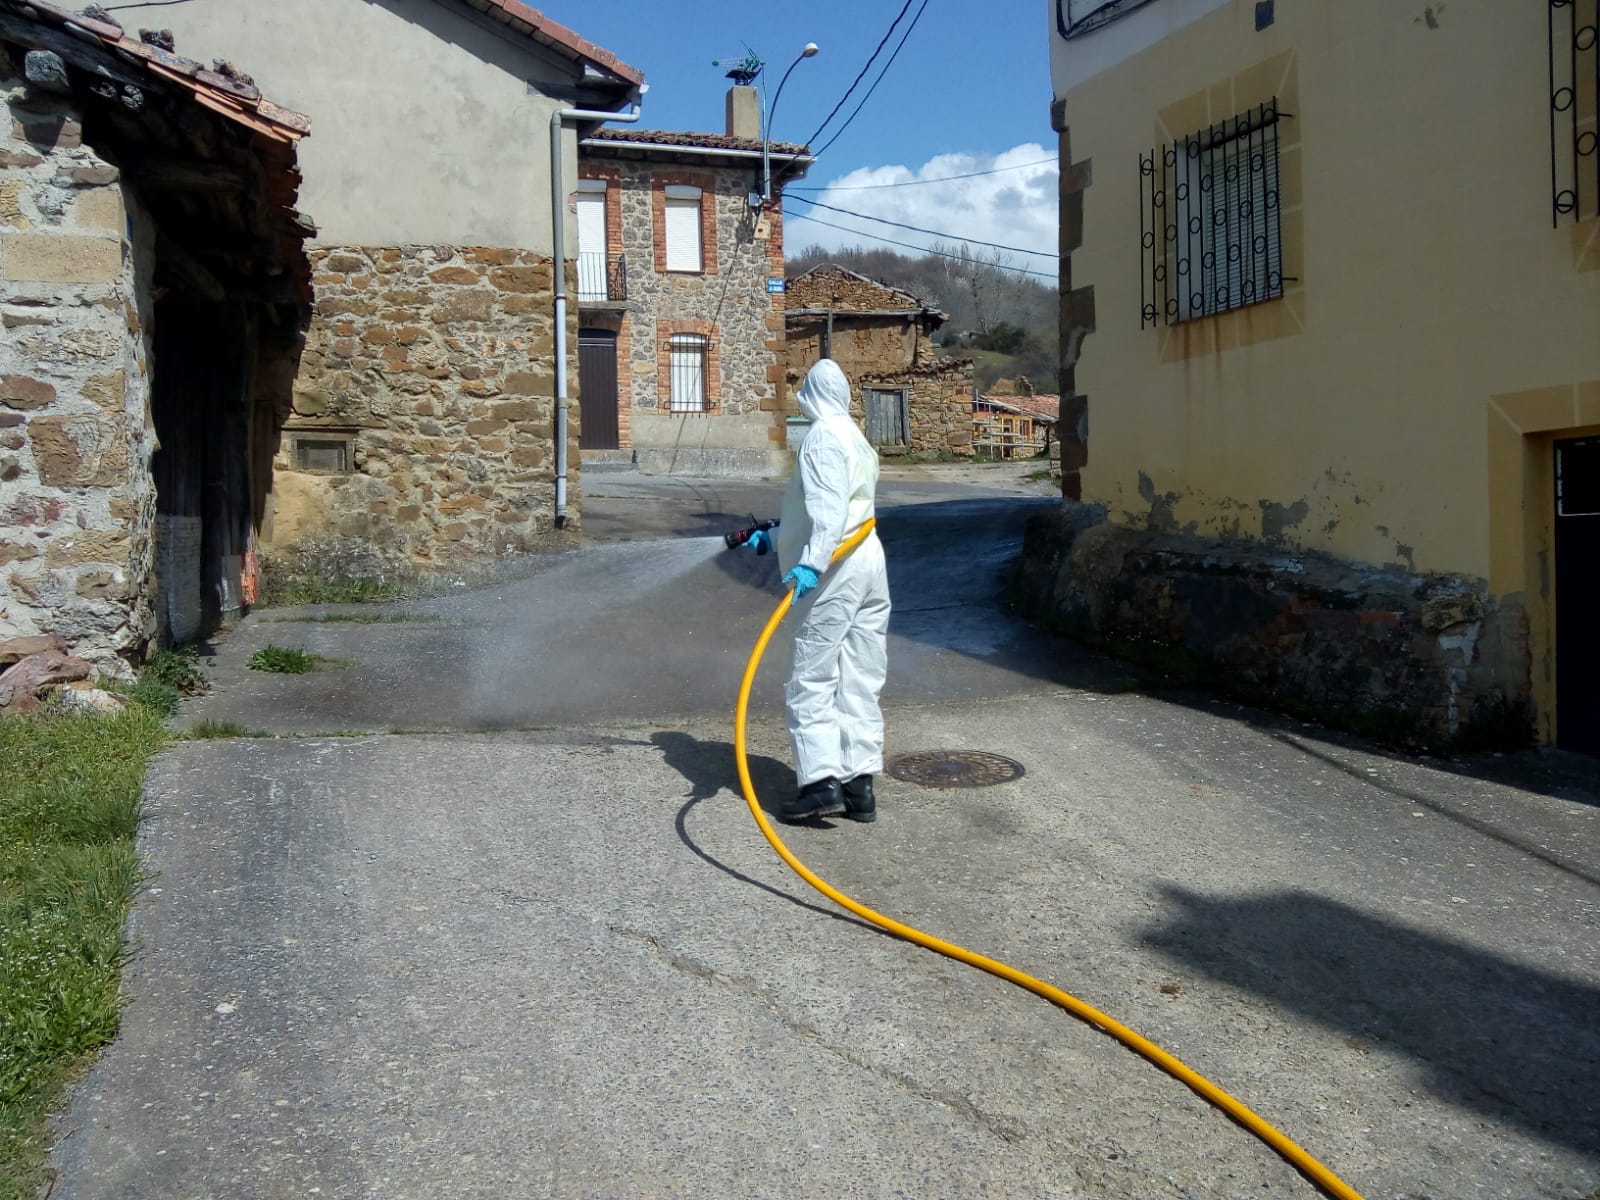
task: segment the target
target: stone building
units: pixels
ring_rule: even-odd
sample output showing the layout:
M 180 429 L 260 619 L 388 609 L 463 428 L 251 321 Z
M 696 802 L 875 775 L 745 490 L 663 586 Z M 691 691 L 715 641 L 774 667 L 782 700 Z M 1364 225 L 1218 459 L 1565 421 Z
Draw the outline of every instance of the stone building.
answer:
M 296 147 L 307 120 L 264 99 L 249 78 L 222 62 L 213 70 L 129 35 L 108 20 L 36 3 L 0 6 L 0 95 L 8 114 L 0 157 L 0 636 L 52 633 L 109 669 L 140 656 L 151 638 L 189 639 L 209 620 L 251 597 L 251 535 L 261 519 L 310 296 L 306 220 L 296 213 Z
M 1595 78 L 1600 66 L 1595 0 L 1434 5 L 1420 15 L 1384 0 L 1074 2 L 1051 2 L 1050 53 L 1061 164 L 1062 470 L 1070 508 L 1032 550 L 1040 603 L 1071 625 L 1322 715 L 1424 742 L 1535 740 L 1600 754 L 1600 282 L 1600 187 Z
M 578 140 L 597 120 L 559 120 L 561 193 L 567 200 L 563 247 L 553 246 L 551 119 L 564 109 L 620 112 L 639 98 L 641 73 L 517 0 L 274 0 L 268 4 L 190 0 L 159 11 L 184 51 L 210 57 L 245 46 L 261 85 L 313 118 L 318 131 L 303 153 L 305 203 L 320 222 L 311 252 L 316 299 L 260 537 L 271 559 L 313 571 L 364 575 L 458 567 L 541 544 L 561 522 L 576 529 L 581 515 L 577 404 L 567 430 L 568 487 L 557 487 L 558 437 L 567 395 L 577 395 L 576 305 L 567 306 L 568 383 L 557 388 L 555 271 L 562 268 L 571 295 L 576 232 L 571 203 Z
M 783 351 L 784 325 L 782 183 L 803 177 L 811 161 L 803 147 L 775 143 L 768 154 L 775 182 L 771 204 L 762 204 L 763 157 L 755 88 L 729 89 L 726 134 L 602 128 L 580 143 L 578 188 L 580 343 L 584 420 L 583 448 L 593 458 L 624 452 L 646 472 L 762 476 L 785 472 Z
M 972 455 L 973 361 L 939 354 L 930 340 L 947 315 L 912 294 L 828 263 L 789 281 L 786 332 L 787 378 L 794 385 L 820 357 L 834 358 L 852 383 L 852 411 L 879 452 Z

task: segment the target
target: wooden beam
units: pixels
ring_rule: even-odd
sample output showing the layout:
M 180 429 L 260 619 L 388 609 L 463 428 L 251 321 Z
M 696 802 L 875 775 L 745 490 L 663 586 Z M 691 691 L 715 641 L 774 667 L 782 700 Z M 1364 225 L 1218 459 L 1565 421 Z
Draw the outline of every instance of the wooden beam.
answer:
M 0 39 L 8 40 L 28 48 L 46 49 L 54 52 L 72 66 L 117 83 L 138 88 L 147 88 L 150 82 L 147 76 L 127 70 L 113 52 L 105 48 L 97 39 L 94 44 L 87 43 L 56 29 L 0 11 Z

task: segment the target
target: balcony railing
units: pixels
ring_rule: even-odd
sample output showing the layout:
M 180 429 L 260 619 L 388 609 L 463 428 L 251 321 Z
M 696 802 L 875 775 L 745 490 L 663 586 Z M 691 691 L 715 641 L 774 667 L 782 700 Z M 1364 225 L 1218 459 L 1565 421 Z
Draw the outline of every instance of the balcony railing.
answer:
M 580 303 L 598 304 L 627 301 L 625 257 L 620 255 L 612 262 L 608 262 L 608 255 L 600 251 L 578 253 L 578 299 Z

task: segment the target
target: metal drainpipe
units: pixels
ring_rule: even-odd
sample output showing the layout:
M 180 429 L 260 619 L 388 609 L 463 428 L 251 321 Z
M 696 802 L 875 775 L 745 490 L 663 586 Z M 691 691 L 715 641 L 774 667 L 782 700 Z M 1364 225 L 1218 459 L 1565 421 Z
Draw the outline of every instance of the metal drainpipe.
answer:
M 554 523 L 557 529 L 563 528 L 566 520 L 567 498 L 568 439 L 567 434 L 569 401 L 567 377 L 566 310 L 564 219 L 566 200 L 562 178 L 562 126 L 565 121 L 611 121 L 636 122 L 641 114 L 641 104 L 636 100 L 630 113 L 575 109 L 559 109 L 552 113 L 550 125 L 552 219 L 553 233 L 553 274 L 555 306 L 555 397 L 556 509 Z

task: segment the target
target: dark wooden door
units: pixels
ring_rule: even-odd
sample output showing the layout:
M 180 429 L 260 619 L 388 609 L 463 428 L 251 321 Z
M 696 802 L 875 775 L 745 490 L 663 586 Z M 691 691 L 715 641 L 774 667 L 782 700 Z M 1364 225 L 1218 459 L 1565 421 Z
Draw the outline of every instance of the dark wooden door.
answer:
M 580 449 L 619 449 L 617 334 L 607 330 L 584 329 L 579 331 L 580 410 L 581 416 Z
M 186 642 L 211 629 L 242 606 L 240 574 L 253 519 L 253 490 L 250 467 L 248 387 L 249 329 L 240 306 L 168 296 L 157 304 L 154 334 L 151 406 L 158 446 L 151 467 L 156 486 L 156 534 L 157 572 L 165 629 L 174 642 Z
M 1555 449 L 1556 493 L 1555 523 L 1557 742 L 1560 748 L 1600 756 L 1600 437 L 1556 442 Z

